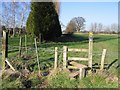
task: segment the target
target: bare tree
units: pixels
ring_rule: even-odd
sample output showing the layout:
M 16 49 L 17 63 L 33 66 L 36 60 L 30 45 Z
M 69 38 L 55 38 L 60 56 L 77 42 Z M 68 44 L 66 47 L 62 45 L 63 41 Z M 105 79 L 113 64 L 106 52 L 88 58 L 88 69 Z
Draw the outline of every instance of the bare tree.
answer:
M 118 24 L 114 24 L 116 23 L 112 24 L 111 25 L 111 32 L 114 33 L 118 33 Z
M 11 4 L 11 8 L 12 20 L 13 18 L 12 22 L 13 34 L 13 38 L 15 35 L 15 33 L 16 21 L 17 18 L 16 18 L 18 7 L 18 2 L 15 2 L 15 0 L 12 0 Z
M 102 33 L 100 32 L 109 33 L 118 33 L 118 24 L 114 24 L 116 23 L 106 26 L 105 27 L 102 23 L 98 23 L 94 22 L 96 23 L 92 23 L 90 27 L 90 31 L 97 33 Z
M 25 2 L 18 2 L 12 1 L 14 2 L 2 2 L 2 13 L 0 15 L 2 18 L 1 22 L 3 23 L 0 23 L 8 28 L 13 28 L 13 36 L 14 36 L 16 31 L 15 30 L 16 27 L 21 28 L 23 27 L 23 24 L 24 26 L 27 19 L 27 16 L 30 14 L 28 14 L 30 9 L 30 5 L 29 4 L 31 3 Z
M 18 8 L 18 2 L 12 1 L 14 2 L 2 2 L 2 14 L 1 12 L 2 20 L 1 22 L 3 23 L 1 24 L 5 26 L 8 28 L 13 28 L 13 37 L 15 34 L 15 27 L 16 23 L 15 25 L 16 21 L 16 15 L 17 13 L 16 12 Z
M 104 33 L 111 33 L 111 29 L 110 26 L 106 26 L 104 30 Z
M 75 30 L 72 32 L 79 32 L 85 28 L 84 26 L 85 26 L 84 22 L 85 24 L 85 19 L 82 17 L 76 17 L 72 19 L 68 25 L 67 28 L 69 27 L 71 27 L 71 30 Z M 72 26 L 70 26 L 70 25 L 71 25 Z M 69 29 L 67 29 L 67 30 L 68 30 Z
M 98 23 L 97 32 L 101 32 L 103 29 L 103 24 L 102 23 Z
M 82 17 L 76 17 L 71 20 L 76 24 L 76 32 L 80 32 L 81 29 L 82 31 L 85 27 L 83 26 L 85 26 L 84 22 L 85 24 L 85 19 Z
M 103 24 L 102 23 L 98 23 L 94 22 L 96 23 L 91 23 L 90 30 L 91 31 L 97 33 L 98 33 L 102 32 L 103 28 Z
M 97 30 L 97 26 L 98 26 L 96 22 L 94 23 L 92 23 L 90 27 L 90 31 L 95 32 L 96 34 Z
M 27 19 L 30 8 L 30 7 L 29 3 L 25 2 L 21 2 L 20 4 L 20 8 L 18 12 L 18 16 L 19 18 L 18 22 L 17 22 L 20 28 L 22 29 Z M 19 35 L 21 32 L 21 30 L 19 30 Z

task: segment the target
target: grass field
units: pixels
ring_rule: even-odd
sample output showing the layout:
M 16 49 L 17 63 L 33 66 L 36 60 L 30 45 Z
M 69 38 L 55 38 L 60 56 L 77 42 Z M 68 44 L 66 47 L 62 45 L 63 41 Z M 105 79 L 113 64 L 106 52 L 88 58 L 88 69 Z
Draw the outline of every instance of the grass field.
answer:
M 106 70 L 103 72 L 99 72 L 91 74 L 93 75 L 88 75 L 80 81 L 79 78 L 72 80 L 70 80 L 67 73 L 65 72 L 60 72 L 59 69 L 54 76 L 50 76 L 49 80 L 48 77 L 44 75 L 43 76 L 42 78 L 38 79 L 37 75 L 38 73 L 38 69 L 36 59 L 35 49 L 34 44 L 34 40 L 30 37 L 28 35 L 27 40 L 27 44 L 28 50 L 26 54 L 25 49 L 22 50 L 22 55 L 20 59 L 19 54 L 19 37 L 17 36 L 14 38 L 9 38 L 8 42 L 9 48 L 8 59 L 15 69 L 19 71 L 20 73 L 26 66 L 30 73 L 27 78 L 24 79 L 16 76 L 9 76 L 7 75 L 3 77 L 3 84 L 2 84 L 4 88 L 9 88 L 7 87 L 13 88 L 22 87 L 26 87 L 25 84 L 26 83 L 32 87 L 35 88 L 43 87 L 66 88 L 112 88 L 117 88 L 118 86 L 118 77 L 117 79 L 119 66 L 118 63 L 118 36 L 116 35 L 101 35 L 95 34 L 93 37 L 93 64 L 100 64 L 101 57 L 102 51 L 103 49 L 107 49 L 107 54 L 105 60 L 105 64 L 107 64 L 108 65 Z M 57 42 L 50 42 L 39 44 L 38 42 L 38 50 L 39 54 L 40 68 L 42 73 L 45 74 L 53 69 L 54 61 L 54 48 L 57 47 L 58 47 L 59 61 L 59 67 L 62 67 L 62 50 L 63 46 L 67 46 L 70 48 L 88 48 L 88 42 L 89 42 L 88 38 L 88 34 L 84 34 L 80 33 L 81 34 L 75 34 L 71 36 L 63 36 L 60 38 L 59 38 Z M 73 53 L 68 53 L 70 57 L 71 56 L 87 57 L 87 53 L 75 53 L 71 52 Z M 23 48 L 25 44 L 24 41 L 24 35 L 22 40 Z

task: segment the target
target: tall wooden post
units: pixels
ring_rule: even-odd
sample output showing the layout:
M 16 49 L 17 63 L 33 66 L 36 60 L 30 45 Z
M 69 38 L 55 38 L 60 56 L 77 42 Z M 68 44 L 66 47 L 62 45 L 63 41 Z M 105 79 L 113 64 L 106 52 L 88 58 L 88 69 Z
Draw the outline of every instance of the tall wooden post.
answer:
M 57 67 L 58 54 L 58 49 L 59 48 L 55 47 L 55 58 L 54 65 L 54 69 L 58 68 Z
M 93 44 L 93 33 L 91 31 L 89 34 L 89 52 L 88 56 L 89 62 L 88 60 L 88 65 L 92 70 L 92 56 Z
M 67 46 L 63 46 L 63 69 L 66 69 L 67 61 Z
M 6 69 L 5 68 L 5 61 L 8 56 L 8 33 L 3 30 L 3 34 L 2 43 L 2 70 Z

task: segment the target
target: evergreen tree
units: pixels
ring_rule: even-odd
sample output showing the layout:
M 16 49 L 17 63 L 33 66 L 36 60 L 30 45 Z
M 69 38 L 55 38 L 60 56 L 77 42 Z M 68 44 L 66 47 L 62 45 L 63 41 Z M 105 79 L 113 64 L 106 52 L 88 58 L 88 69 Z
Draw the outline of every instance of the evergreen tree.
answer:
M 32 2 L 31 5 L 31 11 L 30 13 L 26 24 L 28 33 L 30 33 L 35 36 L 38 37 L 39 37 L 39 33 L 40 34 L 42 35 L 42 39 L 47 40 L 55 40 L 55 38 L 60 37 L 62 33 L 61 31 L 61 27 L 59 21 L 58 16 L 56 12 L 55 7 L 53 3 L 54 2 Z

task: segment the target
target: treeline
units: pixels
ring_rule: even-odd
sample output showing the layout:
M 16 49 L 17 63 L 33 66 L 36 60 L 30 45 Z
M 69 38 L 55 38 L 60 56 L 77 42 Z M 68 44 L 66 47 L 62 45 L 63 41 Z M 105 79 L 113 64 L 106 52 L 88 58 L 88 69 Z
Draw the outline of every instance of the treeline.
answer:
M 13 32 L 14 34 L 15 35 L 26 34 L 27 33 L 26 28 L 27 27 L 18 28 L 20 27 L 10 28 L 9 26 L 9 28 L 5 26 L 1 26 L 0 31 L 1 36 L 2 35 L 2 31 L 5 30 L 7 33 L 8 31 L 9 36 L 13 36 Z M 14 32 L 12 31 L 15 30 Z
M 77 32 L 81 32 L 86 33 L 90 31 L 94 32 L 92 33 L 96 33 L 100 34 L 98 33 L 111 34 L 116 34 L 120 33 L 119 29 L 118 31 L 119 27 L 118 24 L 115 23 L 108 26 L 106 26 L 101 23 L 98 23 L 94 22 L 96 23 L 91 23 L 90 27 L 87 29 L 85 28 L 85 24 L 86 20 L 82 17 L 75 17 L 73 18 L 72 18 L 66 27 L 66 29 L 64 31 L 65 34 L 72 34 Z
M 120 33 L 118 29 L 119 29 L 119 28 L 118 24 L 115 23 L 108 26 L 106 26 L 101 23 L 92 23 L 90 27 L 89 31 L 91 31 L 95 33 L 99 33 L 110 34 L 116 34 Z

